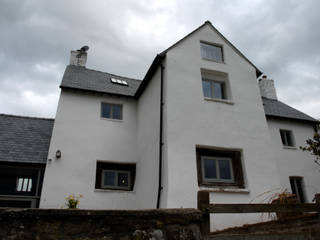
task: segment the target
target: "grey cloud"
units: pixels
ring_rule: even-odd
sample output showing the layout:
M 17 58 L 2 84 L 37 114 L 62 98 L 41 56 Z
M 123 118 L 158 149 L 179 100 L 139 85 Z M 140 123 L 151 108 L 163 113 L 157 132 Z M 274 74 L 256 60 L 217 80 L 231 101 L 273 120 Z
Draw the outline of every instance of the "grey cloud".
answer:
M 65 67 L 68 63 L 70 50 L 78 48 L 85 44 L 90 46 L 88 62 L 87 67 L 142 79 L 156 53 L 161 51 L 200 25 L 206 20 L 210 20 L 223 34 L 263 71 L 275 80 L 280 99 L 316 117 L 320 117 L 320 110 L 316 107 L 320 104 L 319 85 L 320 66 L 319 28 L 320 16 L 317 11 L 320 7 L 320 2 L 315 0 L 297 1 L 259 1 L 245 0 L 223 1 L 211 0 L 149 1 L 145 0 L 93 1 L 58 0 L 54 1 L 28 0 L 24 1 L 2 0 L 0 4 L 0 29 L 1 35 L 0 58 L 0 112 L 54 117 L 59 93 L 59 85 Z M 42 104 L 37 106 L 37 101 Z

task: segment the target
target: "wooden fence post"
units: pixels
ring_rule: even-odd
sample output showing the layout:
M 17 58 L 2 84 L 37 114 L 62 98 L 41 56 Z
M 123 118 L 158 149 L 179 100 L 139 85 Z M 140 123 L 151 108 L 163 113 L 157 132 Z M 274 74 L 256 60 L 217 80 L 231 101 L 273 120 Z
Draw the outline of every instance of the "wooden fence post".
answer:
M 209 193 L 210 192 L 201 190 L 202 191 L 198 191 L 197 200 L 198 200 L 198 204 L 197 206 L 200 211 L 202 211 L 202 216 L 201 231 L 203 236 L 204 236 L 210 233 L 210 213 L 206 210 L 208 209 L 204 209 L 203 205 L 208 205 L 209 203 Z

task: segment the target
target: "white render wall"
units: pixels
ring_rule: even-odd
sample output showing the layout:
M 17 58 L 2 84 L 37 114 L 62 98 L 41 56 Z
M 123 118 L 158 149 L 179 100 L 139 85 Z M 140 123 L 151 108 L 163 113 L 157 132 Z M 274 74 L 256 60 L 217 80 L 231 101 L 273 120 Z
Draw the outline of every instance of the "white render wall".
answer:
M 314 130 L 311 124 L 289 120 L 268 119 L 268 125 L 269 127 L 273 145 L 273 149 L 276 156 L 278 173 L 281 183 L 281 187 L 291 192 L 291 189 L 289 180 L 289 176 L 299 176 L 303 177 L 303 183 L 305 191 L 306 201 L 311 203 L 315 194 L 320 192 L 320 167 L 314 163 L 314 157 L 307 152 L 304 152 L 298 148 L 301 146 L 305 146 L 306 144 L 305 140 L 313 137 Z M 291 130 L 293 134 L 295 143 L 295 148 L 284 147 L 282 144 L 279 129 Z
M 132 192 L 100 190 L 95 190 L 96 168 L 96 160 L 129 163 L 137 163 L 138 170 L 140 164 L 137 157 L 137 102 L 131 98 L 117 97 L 110 97 L 62 90 L 57 110 L 49 152 L 48 158 L 53 160 L 47 164 L 44 178 L 42 194 L 40 205 L 41 208 L 59 208 L 64 207 L 66 196 L 73 193 L 84 195 L 80 202 L 80 208 L 109 209 L 126 208 L 128 209 L 137 208 L 139 204 L 137 196 L 137 184 Z M 103 119 L 100 116 L 100 111 L 101 102 L 106 102 L 123 104 L 123 121 Z M 63 156 L 59 159 L 55 159 L 55 152 L 59 149 Z M 137 170 L 136 183 L 140 182 L 139 178 L 144 176 Z
M 221 39 L 222 38 L 207 25 L 181 42 L 167 53 L 165 73 L 166 115 L 166 136 L 165 143 L 167 150 L 166 172 L 168 185 L 164 186 L 167 196 L 165 208 L 188 207 L 195 208 L 197 205 L 197 191 L 205 188 L 198 187 L 196 160 L 196 145 L 243 149 L 243 164 L 246 189 L 241 193 L 235 191 L 230 193 L 212 192 L 210 196 L 212 203 L 247 203 L 263 192 L 279 187 L 280 182 L 276 173 L 276 163 L 271 147 L 270 136 L 262 104 L 254 68 Z M 228 74 L 232 96 L 231 104 L 205 100 L 202 93 L 201 69 L 220 71 Z M 236 216 L 212 215 L 211 230 L 220 229 L 225 227 L 260 221 L 259 215 L 242 215 Z M 212 61 L 202 60 L 200 52 L 200 40 L 223 45 L 225 63 L 217 63 Z

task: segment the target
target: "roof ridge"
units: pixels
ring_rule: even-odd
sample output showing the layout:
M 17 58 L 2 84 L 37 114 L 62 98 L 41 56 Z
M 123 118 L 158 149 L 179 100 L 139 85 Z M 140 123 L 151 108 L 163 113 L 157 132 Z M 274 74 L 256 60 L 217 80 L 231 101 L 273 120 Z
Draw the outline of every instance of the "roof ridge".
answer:
M 32 119 L 43 120 L 52 121 L 56 120 L 54 118 L 50 118 L 38 117 L 26 116 L 16 115 L 8 114 L 0 113 L 0 116 L 13 117 L 17 118 Z
M 99 70 L 92 69 L 85 67 L 78 66 L 72 65 L 69 64 L 68 67 L 70 66 L 71 67 L 81 68 L 86 70 L 102 73 L 112 75 L 118 77 L 125 78 L 131 80 L 138 81 L 142 81 L 142 80 L 135 78 L 128 77 L 126 76 L 122 76 L 117 74 L 109 73 L 111 72 L 106 72 Z

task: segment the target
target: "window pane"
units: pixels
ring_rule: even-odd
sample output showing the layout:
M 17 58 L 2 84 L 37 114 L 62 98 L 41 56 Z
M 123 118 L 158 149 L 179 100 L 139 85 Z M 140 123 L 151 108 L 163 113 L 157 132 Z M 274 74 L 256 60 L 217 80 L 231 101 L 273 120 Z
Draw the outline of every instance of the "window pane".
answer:
M 286 137 L 284 131 L 279 130 L 281 131 L 280 132 L 282 143 L 283 145 L 287 145 Z
M 129 187 L 129 174 L 127 173 L 118 173 L 118 186 L 125 187 Z
M 289 146 L 293 146 L 292 136 L 290 131 L 286 131 L 285 133 L 288 147 Z
M 205 58 L 216 61 L 221 62 L 223 61 L 222 56 L 222 49 L 221 47 L 208 44 L 201 43 L 201 55 L 204 59 Z
M 231 170 L 230 161 L 228 160 L 218 160 L 219 166 L 220 179 L 225 179 L 230 180 L 232 179 L 231 174 Z
M 112 118 L 115 119 L 122 119 L 122 106 L 120 105 L 113 105 L 112 108 Z
M 110 115 L 111 111 L 111 107 L 110 104 L 105 103 L 101 103 L 103 104 L 101 105 L 102 109 L 101 113 L 102 117 L 107 118 L 111 118 L 111 113 Z
M 212 159 L 206 159 L 202 160 L 204 161 L 204 172 L 205 178 L 217 179 L 216 168 L 216 160 Z
M 105 172 L 104 173 L 104 185 L 107 186 L 115 186 L 115 172 L 107 171 Z
M 224 99 L 223 88 L 223 83 L 215 82 L 213 82 L 214 96 L 214 98 L 223 99 Z
M 203 80 L 202 83 L 204 97 L 212 98 L 211 87 L 211 82 L 209 81 Z

